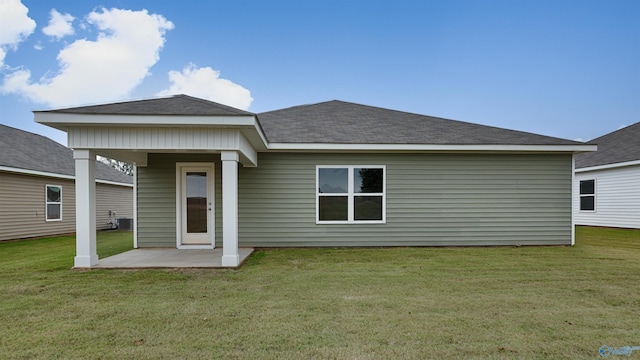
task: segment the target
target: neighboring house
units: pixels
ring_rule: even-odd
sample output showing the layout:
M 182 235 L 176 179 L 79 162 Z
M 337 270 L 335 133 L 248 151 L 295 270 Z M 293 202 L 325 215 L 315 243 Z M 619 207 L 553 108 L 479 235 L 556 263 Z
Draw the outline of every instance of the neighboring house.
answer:
M 580 154 L 576 156 L 575 162 L 574 215 L 576 224 L 585 225 L 630 228 L 640 228 L 640 122 L 634 124 L 587 142 L 598 146 L 598 152 Z
M 0 124 L 0 192 L 0 241 L 5 240 L 45 236 L 76 232 L 76 206 L 74 162 L 72 150 L 48 138 Z M 96 229 L 108 229 L 113 226 L 109 223 L 121 218 L 133 218 L 133 178 L 116 170 L 106 164 L 98 163 L 95 168 L 96 176 Z
M 596 146 L 568 140 L 339 101 L 331 101 L 256 114 L 184 95 L 172 97 L 36 112 L 35 121 L 68 132 L 69 146 L 74 148 L 78 185 L 89 183 L 96 153 L 137 164 L 135 246 L 188 249 L 222 247 L 222 266 L 238 266 L 238 246 L 268 247 L 307 246 L 400 246 L 573 245 L 572 198 L 573 154 L 582 151 L 594 151 Z M 95 230 L 87 225 L 93 213 L 91 189 L 79 190 L 88 199 L 78 217 L 76 268 L 96 265 Z

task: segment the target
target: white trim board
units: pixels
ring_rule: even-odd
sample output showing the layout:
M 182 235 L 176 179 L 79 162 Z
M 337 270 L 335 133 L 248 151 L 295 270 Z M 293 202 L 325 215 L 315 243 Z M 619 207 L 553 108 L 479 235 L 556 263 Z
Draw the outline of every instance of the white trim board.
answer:
M 619 163 L 609 164 L 602 165 L 575 169 L 575 172 L 578 173 L 593 171 L 603 170 L 622 167 L 632 166 L 636 165 L 640 165 L 640 160 L 635 160 L 633 161 L 623 162 Z
M 10 172 L 18 174 L 39 176 L 70 180 L 75 180 L 75 176 L 54 173 L 34 170 L 23 169 L 11 167 L 4 166 L 0 166 L 0 171 Z M 134 188 L 133 184 L 122 183 L 113 181 L 106 180 L 96 179 L 96 183 L 99 183 L 112 185 L 130 187 Z
M 439 144 L 341 144 L 319 143 L 269 143 L 266 150 L 295 151 L 378 151 L 382 152 L 391 151 L 458 151 L 481 152 L 575 152 L 596 151 L 598 146 L 592 145 L 461 145 Z

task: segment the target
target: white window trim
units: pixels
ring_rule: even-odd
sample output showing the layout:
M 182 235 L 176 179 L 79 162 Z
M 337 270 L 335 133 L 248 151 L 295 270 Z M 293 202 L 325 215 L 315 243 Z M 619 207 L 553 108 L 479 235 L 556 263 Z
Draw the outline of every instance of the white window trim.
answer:
M 316 165 L 315 194 L 316 192 L 316 224 L 319 225 L 344 224 L 386 224 L 386 165 Z M 348 170 L 348 193 L 334 193 L 330 194 L 320 193 L 319 188 L 319 169 L 324 168 L 343 168 Z M 383 186 L 382 193 L 354 193 L 354 180 L 353 173 L 355 168 L 383 169 Z M 344 221 L 340 220 L 321 221 L 319 218 L 319 200 L 320 196 L 344 196 L 346 195 L 348 199 L 348 220 Z M 382 196 L 382 220 L 354 220 L 354 198 L 361 195 L 364 196 Z
M 45 221 L 47 222 L 51 222 L 62 221 L 63 217 L 62 191 L 62 186 L 60 185 L 46 184 L 45 187 Z M 52 202 L 48 201 L 48 188 L 50 187 L 56 187 L 60 189 L 60 201 L 58 202 Z M 56 219 L 49 219 L 48 214 L 48 206 L 49 204 L 54 205 L 59 205 L 60 207 L 60 218 Z
M 588 178 L 590 179 L 585 179 L 579 180 L 578 185 L 578 193 L 579 199 L 578 204 L 578 208 L 580 212 L 591 213 L 595 213 L 597 209 L 596 192 L 597 194 L 597 182 L 596 178 Z M 594 203 L 593 210 L 583 210 L 581 206 L 581 200 L 583 196 L 593 196 Z M 582 194 L 580 190 L 580 183 L 584 181 L 593 181 L 594 183 L 593 189 L 594 189 L 592 194 Z

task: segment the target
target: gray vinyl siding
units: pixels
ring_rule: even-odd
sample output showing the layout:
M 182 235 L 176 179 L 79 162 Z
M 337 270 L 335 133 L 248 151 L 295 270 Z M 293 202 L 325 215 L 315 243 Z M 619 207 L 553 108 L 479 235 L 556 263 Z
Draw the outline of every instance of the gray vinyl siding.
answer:
M 242 246 L 436 246 L 461 245 L 538 245 L 571 243 L 571 155 L 463 154 L 314 154 L 260 153 L 257 168 L 241 168 L 239 176 L 239 241 Z M 386 165 L 387 224 L 316 224 L 316 165 Z
M 75 180 L 12 173 L 0 172 L 0 183 L 3 194 L 0 198 L 0 241 L 74 233 L 76 224 L 75 197 Z M 104 223 L 103 209 L 113 208 L 120 213 L 132 215 L 133 204 L 132 199 L 133 189 L 129 187 L 102 184 L 98 183 L 96 187 L 97 219 L 97 230 L 105 229 Z M 62 187 L 62 221 L 46 221 L 45 189 L 46 185 L 56 185 Z
M 322 154 L 260 153 L 257 168 L 239 167 L 239 246 L 271 247 L 288 246 L 408 246 L 491 245 L 546 245 L 571 243 L 571 178 L 572 162 L 570 154 L 371 154 Z M 176 207 L 175 194 L 176 162 L 213 162 L 215 166 L 215 210 L 216 246 L 222 246 L 221 168 L 219 155 L 150 154 L 148 166 L 138 168 L 138 247 L 176 247 Z M 316 165 L 386 165 L 386 224 L 316 224 Z
M 96 220 L 97 224 L 96 229 L 101 230 L 109 229 L 110 227 L 109 221 L 112 219 L 116 220 L 120 218 L 133 218 L 133 187 L 120 186 L 116 185 L 97 183 L 96 186 Z M 115 212 L 115 216 L 110 219 L 109 212 L 110 210 Z
M 137 168 L 137 180 L 138 188 L 137 201 L 138 221 L 137 225 L 138 233 L 138 247 L 176 247 L 176 162 L 203 162 L 214 163 L 215 179 L 215 231 L 216 246 L 222 246 L 222 229 L 221 225 L 222 219 L 220 158 L 220 154 L 148 154 L 148 166 Z

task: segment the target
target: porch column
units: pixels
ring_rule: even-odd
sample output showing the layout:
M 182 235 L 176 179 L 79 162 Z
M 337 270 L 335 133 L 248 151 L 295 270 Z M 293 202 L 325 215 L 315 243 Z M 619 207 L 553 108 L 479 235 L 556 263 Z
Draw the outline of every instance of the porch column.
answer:
M 74 261 L 74 267 L 90 267 L 98 263 L 98 259 L 96 247 L 96 194 L 95 171 L 95 163 L 96 157 L 94 152 L 90 150 L 74 150 L 75 168 L 76 210 L 76 255 Z
M 223 229 L 223 247 L 222 266 L 227 267 L 234 267 L 239 265 L 238 242 L 238 166 L 239 156 L 236 151 L 221 151 L 222 169 L 222 207 Z

